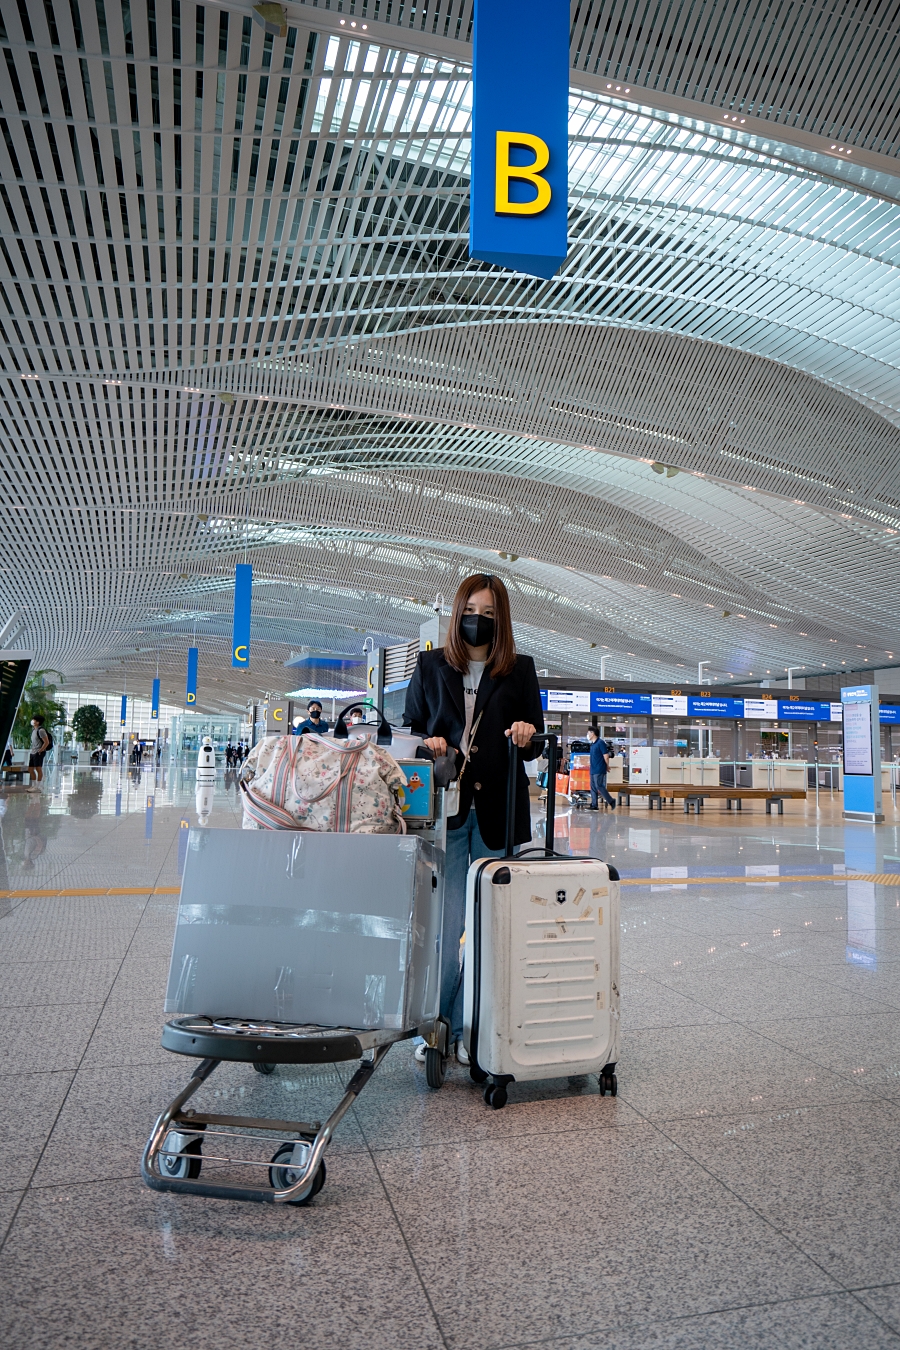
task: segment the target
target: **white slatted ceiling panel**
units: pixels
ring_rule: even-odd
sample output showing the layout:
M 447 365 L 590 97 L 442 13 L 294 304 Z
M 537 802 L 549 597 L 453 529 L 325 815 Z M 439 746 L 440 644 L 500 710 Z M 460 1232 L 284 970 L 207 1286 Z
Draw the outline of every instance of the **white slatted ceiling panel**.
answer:
M 315 35 L 315 11 L 292 4 L 288 39 L 265 38 L 244 7 L 50 0 L 41 7 L 0 0 L 0 282 L 1 606 L 25 606 L 40 659 L 85 680 L 123 670 L 177 669 L 194 626 L 206 660 L 225 663 L 232 568 L 247 553 L 257 565 L 253 684 L 281 679 L 285 644 L 345 647 L 371 630 L 385 640 L 413 638 L 431 595 L 504 551 L 519 629 L 552 666 L 595 671 L 601 647 L 633 652 L 642 672 L 674 679 L 700 643 L 723 672 L 745 665 L 886 659 L 896 627 L 894 533 L 899 526 L 897 329 L 898 207 L 741 147 L 572 93 L 571 257 L 558 279 L 540 283 L 465 260 L 470 87 L 465 62 L 414 55 L 366 39 Z M 648 7 L 606 5 L 616 24 L 586 52 L 600 10 L 573 7 L 573 60 L 592 73 L 659 47 Z M 791 66 L 780 101 L 756 87 L 753 113 L 819 130 L 850 114 Z M 351 5 L 342 11 L 467 42 L 471 4 L 441 0 L 424 6 Z M 702 98 L 703 81 L 734 98 L 734 61 L 703 69 L 695 50 L 680 66 L 652 67 L 660 88 Z M 730 5 L 716 6 L 735 53 L 767 39 Z M 689 2 L 670 14 L 673 50 L 705 9 Z M 242 702 L 248 677 L 222 671 L 216 698 Z M 860 143 L 892 153 L 870 110 Z M 647 460 L 680 467 L 677 480 L 656 478 Z M 790 23 L 800 33 L 816 6 L 799 4 Z M 838 31 L 830 18 L 820 32 L 830 54 Z M 631 27 L 631 55 L 610 47 Z M 879 60 L 892 54 L 890 33 L 879 38 Z M 723 608 L 746 615 L 738 634 Z
M 826 3 L 821 0 L 777 0 L 765 5 L 748 5 L 742 0 L 684 0 L 679 4 L 658 5 L 642 0 L 571 0 L 571 78 L 574 84 L 580 71 L 707 103 L 712 107 L 743 112 L 893 155 L 900 153 L 900 10 L 897 0 Z M 388 0 L 302 0 L 288 9 L 293 14 L 325 9 L 467 43 L 471 40 L 472 0 L 438 0 L 416 5 Z

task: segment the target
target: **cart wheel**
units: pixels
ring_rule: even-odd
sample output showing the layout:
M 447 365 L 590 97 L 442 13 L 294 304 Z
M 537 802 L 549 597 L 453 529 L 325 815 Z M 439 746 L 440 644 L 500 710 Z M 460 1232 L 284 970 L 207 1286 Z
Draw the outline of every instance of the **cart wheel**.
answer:
M 488 1103 L 493 1110 L 498 1110 L 503 1108 L 508 1103 L 507 1090 L 504 1084 L 500 1083 L 493 1085 L 488 1102 Z
M 475 1063 L 471 1063 L 469 1070 L 470 1077 L 473 1082 L 480 1085 L 487 1082 L 488 1074 Z
M 269 1171 L 270 1183 L 275 1190 L 285 1190 L 295 1183 L 299 1175 L 299 1171 L 289 1166 L 279 1165 L 290 1161 L 293 1154 L 294 1143 L 283 1143 L 272 1157 Z M 324 1160 L 319 1165 L 311 1188 L 305 1196 L 289 1203 L 302 1206 L 308 1205 L 324 1186 L 326 1178 L 326 1166 Z
M 252 1062 L 254 1070 L 263 1075 L 269 1075 L 275 1072 L 276 1064 L 271 1062 L 257 1060 Z
M 427 1085 L 433 1089 L 438 1089 L 443 1085 L 445 1074 L 446 1060 L 436 1048 L 428 1047 L 426 1051 L 425 1066 Z
M 200 1175 L 202 1163 L 201 1157 L 202 1147 L 202 1141 L 199 1137 L 190 1141 L 180 1153 L 166 1153 L 161 1151 L 159 1155 L 159 1167 L 163 1176 L 176 1179 L 195 1179 Z

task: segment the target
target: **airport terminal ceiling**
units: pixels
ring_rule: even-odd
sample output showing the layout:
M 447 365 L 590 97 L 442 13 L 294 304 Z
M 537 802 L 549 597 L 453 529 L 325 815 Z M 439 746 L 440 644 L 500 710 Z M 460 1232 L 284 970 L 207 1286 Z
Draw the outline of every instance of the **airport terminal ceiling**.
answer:
M 585 3 L 572 5 L 569 259 L 550 282 L 467 260 L 471 3 L 408 5 L 382 0 L 284 6 L 136 0 L 0 0 L 0 436 L 2 440 L 0 618 L 23 611 L 13 646 L 27 647 L 76 689 L 147 691 L 158 660 L 166 702 L 183 690 L 185 650 L 195 632 L 201 655 L 199 708 L 234 708 L 297 677 L 282 668 L 292 650 L 360 654 L 364 640 L 406 641 L 469 569 L 494 570 L 509 584 L 520 645 L 552 673 L 607 677 L 683 681 L 702 658 L 716 683 L 900 664 L 900 4 Z M 229 652 L 234 563 L 254 563 L 252 670 L 232 673 Z

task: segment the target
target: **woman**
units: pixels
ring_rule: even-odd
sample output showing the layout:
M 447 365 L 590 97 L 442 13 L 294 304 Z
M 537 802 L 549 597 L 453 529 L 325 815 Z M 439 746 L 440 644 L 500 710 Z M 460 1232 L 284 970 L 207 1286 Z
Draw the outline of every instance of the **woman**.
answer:
M 524 764 L 533 736 L 544 728 L 540 694 L 533 658 L 517 654 L 513 637 L 508 594 L 503 582 L 493 575 L 474 574 L 463 581 L 455 595 L 445 647 L 420 653 L 407 693 L 404 722 L 421 735 L 435 756 L 455 754 L 460 780 L 460 812 L 448 821 L 441 959 L 441 1015 L 448 1020 L 460 1063 L 469 1063 L 462 1044 L 463 996 L 459 949 L 465 923 L 466 876 L 472 860 L 504 853 L 509 737 L 519 749 L 514 840 L 517 845 L 531 840 L 530 805 Z M 416 1057 L 424 1060 L 425 1046 L 418 1047 Z

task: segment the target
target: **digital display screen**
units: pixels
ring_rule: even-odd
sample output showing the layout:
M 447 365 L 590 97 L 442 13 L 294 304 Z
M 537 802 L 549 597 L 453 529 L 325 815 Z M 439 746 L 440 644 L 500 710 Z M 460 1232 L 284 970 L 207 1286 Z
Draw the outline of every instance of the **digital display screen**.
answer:
M 803 701 L 796 700 L 778 700 L 780 720 L 825 721 L 831 721 L 831 703 Z
M 619 713 L 641 715 L 650 715 L 652 706 L 650 694 L 632 693 L 612 693 L 592 691 L 591 696 L 591 712 L 602 713 Z
M 744 700 L 727 697 L 699 696 L 688 696 L 688 714 L 691 716 L 715 718 L 740 718 L 744 716 Z
M 688 713 L 688 701 L 687 696 L 679 695 L 666 695 L 652 694 L 651 699 L 651 709 L 653 715 L 662 715 L 687 717 Z
M 774 699 L 743 699 L 745 718 L 752 719 L 778 720 L 778 702 Z
M 591 695 L 589 691 L 549 690 L 547 694 L 546 711 L 570 711 L 587 712 L 591 711 Z
M 843 768 L 846 775 L 873 776 L 873 759 L 871 705 L 869 702 L 846 702 L 843 711 Z
M 841 722 L 847 705 L 813 700 L 763 698 L 757 699 L 690 695 L 574 690 L 551 690 L 541 689 L 542 709 L 552 712 L 567 711 L 611 715 L 658 716 L 680 718 L 740 719 L 782 721 Z M 879 712 L 879 722 L 900 724 L 900 704 L 881 704 Z

